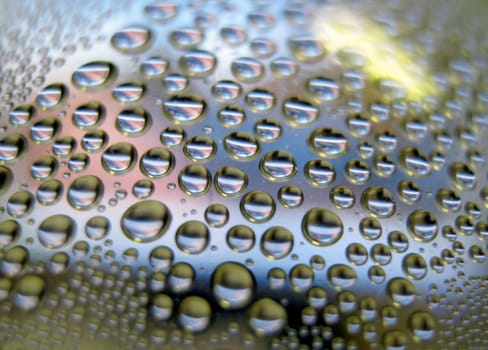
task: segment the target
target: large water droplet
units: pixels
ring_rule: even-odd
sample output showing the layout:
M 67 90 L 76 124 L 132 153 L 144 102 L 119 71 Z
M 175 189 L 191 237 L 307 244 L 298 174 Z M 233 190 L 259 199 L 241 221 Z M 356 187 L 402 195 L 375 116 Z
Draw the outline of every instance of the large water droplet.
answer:
M 254 246 L 255 242 L 255 235 L 251 228 L 247 226 L 242 225 L 238 225 L 232 227 L 227 233 L 227 243 L 232 250 L 239 253 L 243 253 L 248 251 Z
M 205 193 L 209 190 L 211 183 L 211 177 L 210 173 L 204 165 L 194 164 L 195 165 L 190 165 L 182 169 L 178 177 L 179 186 L 183 191 L 189 195 L 201 195 Z
M 251 272 L 245 266 L 235 263 L 227 262 L 220 265 L 216 268 L 212 278 L 212 292 L 219 305 L 225 309 L 237 309 L 247 305 L 250 301 L 254 292 L 254 280 Z
M 326 246 L 331 245 L 338 241 L 342 237 L 343 231 L 343 225 L 341 220 L 337 215 L 325 208 L 313 208 L 306 213 L 302 222 L 302 229 L 305 236 L 313 245 Z
M 278 181 L 282 181 L 287 180 L 294 176 L 296 172 L 296 163 L 293 157 L 290 153 L 283 151 L 273 151 L 263 156 L 261 160 L 260 165 L 261 170 L 266 177 L 271 180 Z
M 114 174 L 122 174 L 130 170 L 133 165 L 137 159 L 136 151 L 134 146 L 128 143 L 123 142 L 121 143 L 117 143 L 112 145 L 106 149 L 102 156 L 102 165 L 109 173 Z
M 163 235 L 169 226 L 171 219 L 171 214 L 168 208 L 161 202 L 153 200 L 146 200 L 134 204 L 126 210 L 121 219 L 121 228 L 128 238 L 138 243 L 144 243 L 154 241 Z
M 80 67 L 73 73 L 72 78 L 73 83 L 77 86 L 83 89 L 86 89 L 98 87 L 104 84 L 109 78 L 112 72 L 113 68 L 111 64 L 107 62 L 103 62 L 92 62 L 84 65 Z
M 262 64 L 258 61 L 252 58 L 243 57 L 237 59 L 233 61 L 231 65 L 231 69 L 232 73 L 238 80 L 247 82 L 259 80 L 264 74 L 264 68 Z
M 113 89 L 112 94 L 115 100 L 121 103 L 132 103 L 137 101 L 141 99 L 144 93 L 145 88 L 142 84 L 136 83 L 125 83 L 117 86 Z
M 73 181 L 68 190 L 67 195 L 68 202 L 75 208 L 80 210 L 84 210 L 89 209 L 96 205 L 101 199 L 103 195 L 103 184 L 101 180 L 97 177 L 93 175 L 85 175 L 87 176 L 82 176 Z
M 18 158 L 26 149 L 27 143 L 25 139 L 21 134 L 15 133 L 11 133 L 6 136 L 0 140 L 0 161 L 12 161 Z M 6 179 L 8 177 L 3 177 Z M 5 170 L 3 173 L 5 174 Z
M 221 195 L 230 197 L 239 195 L 244 191 L 247 186 L 248 182 L 248 177 L 246 173 L 242 170 L 236 167 L 230 166 L 225 166 L 217 171 L 215 175 L 215 187 Z
M 369 214 L 383 218 L 389 217 L 394 214 L 396 206 L 394 199 L 391 193 L 386 189 L 382 187 L 378 186 L 373 186 L 364 191 L 362 197 L 362 203 L 363 207 Z
M 28 214 L 32 210 L 34 203 L 34 199 L 31 193 L 25 190 L 21 190 L 14 193 L 10 196 L 7 202 L 6 209 L 8 214 L 13 217 L 17 218 L 22 217 Z
M 13 243 L 19 236 L 21 232 L 21 227 L 17 221 L 13 220 L 5 220 L 0 222 L 0 249 L 4 247 Z
M 66 93 L 65 87 L 59 84 L 54 84 L 46 87 L 41 90 L 37 95 L 36 100 L 39 106 L 43 109 L 52 108 L 58 105 Z
M 261 249 L 264 255 L 271 259 L 281 259 L 287 256 L 291 251 L 293 247 L 294 243 L 294 238 L 292 233 L 287 229 L 283 227 L 279 226 L 273 226 L 267 230 L 262 237 L 261 242 Z
M 286 324 L 287 320 L 287 313 L 285 308 L 270 298 L 262 298 L 252 304 L 249 310 L 249 325 L 258 335 L 267 335 L 280 332 Z
M 179 306 L 178 311 L 178 320 L 182 327 L 186 330 L 193 332 L 200 332 L 204 330 L 209 326 L 210 322 L 210 318 L 212 314 L 212 310 L 210 305 L 204 298 L 196 296 L 190 296 L 183 299 Z
M 407 226 L 409 231 L 414 237 L 417 240 L 421 242 L 427 242 L 433 240 L 437 234 L 438 230 L 438 224 L 437 220 L 433 214 L 428 211 L 424 210 L 417 210 L 411 214 L 408 218 Z
M 168 150 L 164 148 L 157 147 L 149 150 L 143 154 L 140 160 L 140 167 L 144 174 L 152 178 L 156 178 L 168 175 L 171 171 L 174 165 L 174 157 L 172 153 Z
M 177 230 L 175 240 L 177 245 L 180 250 L 188 254 L 198 254 L 202 252 L 207 247 L 209 240 L 209 231 L 207 227 L 202 222 L 198 221 L 188 221 L 180 226 Z
M 163 111 L 173 122 L 177 123 L 192 123 L 199 119 L 203 115 L 205 108 L 205 102 L 199 98 L 193 97 L 173 96 L 163 102 Z
M 260 223 L 265 222 L 271 219 L 275 212 L 276 207 L 273 199 L 268 193 L 261 191 L 253 191 L 246 194 L 241 200 L 240 205 L 241 211 L 245 218 L 252 222 Z
M 38 238 L 42 245 L 48 248 L 58 248 L 62 247 L 67 244 L 70 239 L 71 239 L 75 232 L 75 224 L 73 220 L 69 217 L 65 215 L 58 214 L 58 215 L 49 216 L 48 218 L 44 219 L 38 228 Z
M 127 109 L 122 111 L 118 114 L 116 118 L 115 125 L 118 131 L 127 136 L 138 136 L 146 130 L 150 126 L 151 122 L 150 116 L 144 109 L 140 108 L 135 108 L 133 109 Z

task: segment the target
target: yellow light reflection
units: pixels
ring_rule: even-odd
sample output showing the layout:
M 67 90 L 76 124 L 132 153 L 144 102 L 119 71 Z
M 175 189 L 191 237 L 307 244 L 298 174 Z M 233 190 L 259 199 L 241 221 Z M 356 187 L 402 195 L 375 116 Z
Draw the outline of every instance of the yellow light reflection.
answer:
M 427 71 L 418 63 L 418 59 L 404 48 L 379 24 L 361 14 L 356 14 L 351 10 L 336 6 L 331 6 L 318 16 L 321 20 L 315 23 L 313 29 L 315 37 L 323 41 L 329 52 L 336 53 L 345 65 L 360 66 L 364 63 L 362 68 L 369 78 L 375 81 L 389 80 L 403 87 L 407 98 L 414 99 L 420 99 L 436 93 L 435 85 Z M 354 52 L 359 53 L 356 58 L 352 58 Z M 360 54 L 365 62 L 360 62 Z M 349 58 L 349 62 L 343 62 Z

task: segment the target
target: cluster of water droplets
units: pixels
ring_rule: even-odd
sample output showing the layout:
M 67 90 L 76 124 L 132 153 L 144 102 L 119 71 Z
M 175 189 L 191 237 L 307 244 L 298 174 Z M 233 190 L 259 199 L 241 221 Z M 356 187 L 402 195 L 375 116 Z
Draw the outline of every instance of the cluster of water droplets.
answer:
M 2 104 L 0 149 L 0 341 L 12 345 L 59 349 L 70 345 L 135 348 L 195 348 L 205 344 L 213 348 L 330 349 L 485 348 L 488 340 L 479 327 L 486 321 L 488 201 L 484 136 L 488 125 L 486 58 L 466 41 L 465 56 L 447 50 L 431 30 L 443 20 L 435 17 L 431 28 L 423 28 L 420 6 L 402 7 L 399 3 L 371 16 L 411 51 L 422 52 L 436 82 L 436 94 L 409 99 L 409 87 L 390 79 L 375 80 L 368 68 L 368 53 L 349 46 L 335 52 L 317 33 L 310 33 L 326 4 L 294 2 L 279 4 L 261 0 L 253 4 L 160 1 L 134 5 L 134 13 L 115 6 L 122 19 L 102 25 L 104 34 L 93 36 L 105 12 L 90 7 L 88 13 L 96 15 L 87 38 L 53 32 L 41 26 L 39 34 L 8 35 L 2 45 L 24 37 L 60 37 L 49 53 L 41 46 L 17 54 L 18 43 L 1 60 L 18 62 L 16 70 L 2 66 Z M 30 64 L 28 52 L 41 54 L 40 65 Z M 66 43 L 84 42 L 82 53 Z M 358 13 L 370 13 L 367 6 L 356 5 Z M 41 78 L 23 72 L 39 68 Z M 60 47 L 62 62 L 51 57 Z M 395 23 L 402 23 L 409 29 L 402 33 Z

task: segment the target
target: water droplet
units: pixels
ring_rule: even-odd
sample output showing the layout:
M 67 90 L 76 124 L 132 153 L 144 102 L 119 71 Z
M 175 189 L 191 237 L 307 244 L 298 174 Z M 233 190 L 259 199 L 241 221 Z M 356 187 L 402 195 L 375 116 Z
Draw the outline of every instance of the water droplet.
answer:
M 379 155 L 375 157 L 374 162 L 374 168 L 379 177 L 389 177 L 393 175 L 395 173 L 396 169 L 396 163 L 389 156 L 385 155 Z
M 101 150 L 106 144 L 108 140 L 108 136 L 107 135 L 104 131 L 100 130 L 95 130 L 85 134 L 82 138 L 82 142 L 81 143 L 83 149 L 88 152 L 96 152 Z
M 240 264 L 230 262 L 226 262 L 217 267 L 212 277 L 212 291 L 216 300 L 221 307 L 225 309 L 238 309 L 248 304 L 251 300 L 254 290 L 254 281 L 252 273 L 247 268 Z
M 294 176 L 296 172 L 297 167 L 295 161 L 293 157 L 290 153 L 283 151 L 271 151 L 262 157 L 260 164 L 260 168 L 263 174 L 267 179 L 275 181 L 282 181 L 287 180 Z
M 202 252 L 207 247 L 209 240 L 209 231 L 207 227 L 202 222 L 196 221 L 188 221 L 180 226 L 176 232 L 176 236 L 175 240 L 177 245 L 180 250 L 188 254 L 198 254 Z
M 280 57 L 270 62 L 270 67 L 271 71 L 275 77 L 279 79 L 283 79 L 292 77 L 297 74 L 298 70 L 298 66 L 296 63 L 285 57 Z
M 239 253 L 243 253 L 248 251 L 254 246 L 255 242 L 255 235 L 253 231 L 248 226 L 240 225 L 231 227 L 227 233 L 227 243 L 232 250 Z
M 220 32 L 220 35 L 223 41 L 230 45 L 235 46 L 237 46 L 243 43 L 247 38 L 246 32 L 244 28 L 235 26 L 226 26 L 228 27 L 223 27 Z
M 287 185 L 280 188 L 278 194 L 278 198 L 281 204 L 286 208 L 294 208 L 299 207 L 303 203 L 304 199 L 304 195 L 302 191 L 299 187 L 292 185 Z
M 153 249 L 150 254 L 149 259 L 151 266 L 156 269 L 162 270 L 166 270 L 170 268 L 173 262 L 173 253 L 171 249 L 165 246 L 160 246 Z
M 169 20 L 173 18 L 177 15 L 178 9 L 178 5 L 172 2 L 162 1 L 158 1 L 147 5 L 144 8 L 144 14 L 152 20 L 157 21 L 164 22 Z
M 484 249 L 477 245 L 472 245 L 469 250 L 469 254 L 472 260 L 477 263 L 484 263 L 486 259 L 486 254 L 484 250 Z
M 462 201 L 460 196 L 454 191 L 446 188 L 443 188 L 438 191 L 436 196 L 437 202 L 442 209 L 447 212 L 455 212 L 459 211 L 462 205 Z
M 341 290 L 348 289 L 352 287 L 356 284 L 357 280 L 357 275 L 355 271 L 350 267 L 346 265 L 341 264 L 337 264 L 330 267 L 328 271 L 327 276 L 329 281 L 337 290 Z
M 364 209 L 370 214 L 377 217 L 384 218 L 389 217 L 394 214 L 396 206 L 394 199 L 391 193 L 386 189 L 382 187 L 378 186 L 373 186 L 364 191 L 362 197 L 362 204 Z
M 144 93 L 145 89 L 143 85 L 138 83 L 125 83 L 117 86 L 113 89 L 112 94 L 115 100 L 123 104 L 128 103 L 132 103 L 137 101 L 141 99 Z
M 425 311 L 417 311 L 410 316 L 409 321 L 409 325 L 411 330 L 415 337 L 421 341 L 427 342 L 433 340 L 435 336 L 437 326 L 435 319 L 429 312 Z
M 320 187 L 324 187 L 330 185 L 335 179 L 335 170 L 330 163 L 322 160 L 312 160 L 307 162 L 304 169 L 305 177 L 312 185 Z
M 394 302 L 402 306 L 406 306 L 411 304 L 415 300 L 416 294 L 416 290 L 413 284 L 409 281 L 405 279 L 401 278 L 396 278 L 391 280 L 387 287 L 389 295 Z
M 338 83 L 331 79 L 323 77 L 316 77 L 311 79 L 307 83 L 307 88 L 310 93 L 320 102 L 330 102 L 335 101 L 339 98 L 340 94 L 340 86 Z
M 15 160 L 20 157 L 21 154 L 25 151 L 27 147 L 27 143 L 25 138 L 21 134 L 15 133 L 11 133 L 6 136 L 0 140 L 0 161 L 11 161 Z
M 87 221 L 85 225 L 85 233 L 87 237 L 93 240 L 100 240 L 105 238 L 108 234 L 110 230 L 110 224 L 109 220 L 105 217 L 101 216 L 94 216 Z
M 48 178 L 54 174 L 57 168 L 57 163 L 56 159 L 50 156 L 46 156 L 40 158 L 33 162 L 31 169 L 31 174 L 34 179 L 38 180 L 42 180 Z
M 30 134 L 33 141 L 37 143 L 45 143 L 51 141 L 52 139 L 60 129 L 60 125 L 59 121 L 55 118 L 46 118 L 39 121 L 31 126 L 30 130 Z
M 401 253 L 406 252 L 408 249 L 409 245 L 408 236 L 403 233 L 399 231 L 393 231 L 389 234 L 388 238 L 388 242 L 393 251 Z
M 33 106 L 29 105 L 24 105 L 26 106 L 20 106 L 15 108 L 10 111 L 9 116 L 9 122 L 15 126 L 19 126 L 24 125 L 30 121 L 34 115 L 34 110 Z
M 385 272 L 381 267 L 377 266 L 372 266 L 368 271 L 368 276 L 370 281 L 374 284 L 380 284 L 384 282 L 386 277 L 386 273 Z
M 240 160 L 246 160 L 253 159 L 259 154 L 260 148 L 258 141 L 254 138 L 251 134 L 243 132 L 235 132 L 228 135 L 224 138 L 224 147 L 228 154 L 234 158 Z
M 150 126 L 151 122 L 149 114 L 143 109 L 138 107 L 138 108 L 124 110 L 119 113 L 116 118 L 115 123 L 117 130 L 126 136 L 138 136 L 145 131 Z
M 403 262 L 403 269 L 406 275 L 411 279 L 418 280 L 422 279 L 426 276 L 427 272 L 427 264 L 424 258 L 420 255 L 415 253 L 411 253 L 404 257 Z
M 124 213 L 121 220 L 121 228 L 128 238 L 138 243 L 144 243 L 154 241 L 163 235 L 169 226 L 171 219 L 171 214 L 168 208 L 161 202 L 153 200 L 147 200 L 138 202 L 129 207 Z
M 6 246 L 11 244 L 20 236 L 21 232 L 21 227 L 17 221 L 13 220 L 5 220 L 0 222 L 0 250 Z
M 72 78 L 73 83 L 80 88 L 85 89 L 89 89 L 93 88 L 98 87 L 106 83 L 113 71 L 113 67 L 109 62 L 94 62 L 88 63 L 80 67 L 73 73 Z
M 43 220 L 39 227 L 37 232 L 39 241 L 44 247 L 53 249 L 62 247 L 67 244 L 70 239 L 71 239 L 75 232 L 75 224 L 73 220 L 69 217 L 65 215 L 56 215 L 50 216 Z
M 249 310 L 249 326 L 259 335 L 267 335 L 280 332 L 286 324 L 287 320 L 287 314 L 285 308 L 270 298 L 262 298 L 252 304 Z
M 392 258 L 391 252 L 389 247 L 383 244 L 376 244 L 372 247 L 371 252 L 371 254 L 373 261 L 380 265 L 386 265 L 390 263 Z
M 59 252 L 52 255 L 49 261 L 49 269 L 52 273 L 57 274 L 64 272 L 67 268 L 69 264 L 69 257 L 66 253 L 62 252 Z
M 427 242 L 432 240 L 436 237 L 438 230 L 438 224 L 437 220 L 432 213 L 425 210 L 417 210 L 411 214 L 408 218 L 408 222 L 407 224 L 409 232 L 413 235 L 415 239 L 421 242 Z
M 34 275 L 24 275 L 17 281 L 15 285 L 14 300 L 14 305 L 20 309 L 25 310 L 30 310 L 36 307 L 40 300 L 46 286 L 46 282 L 40 276 Z
M 207 51 L 199 50 L 193 50 L 187 52 L 181 56 L 179 60 L 179 64 L 184 74 L 185 74 L 191 77 L 203 77 L 207 76 L 212 73 L 216 66 L 217 62 L 217 58 L 211 53 Z
M 236 167 L 230 166 L 225 166 L 217 171 L 215 175 L 215 187 L 222 196 L 229 196 L 227 197 L 237 196 L 243 192 L 247 186 L 248 182 L 248 177 L 246 173 L 242 170 Z
M 102 156 L 102 165 L 109 173 L 114 174 L 122 174 L 130 170 L 133 165 L 137 159 L 137 155 L 134 146 L 128 143 L 123 142 L 121 143 L 117 143 L 112 145 L 106 149 Z
M 152 298 L 151 314 L 155 319 L 159 321 L 163 320 L 163 321 L 168 319 L 172 316 L 173 310 L 173 299 L 165 294 L 157 294 Z
M 316 62 L 320 60 L 325 56 L 326 52 L 323 43 L 311 37 L 305 36 L 296 36 L 288 39 L 288 45 L 295 58 L 301 61 L 309 63 L 310 62 Z
M 262 78 L 264 73 L 264 66 L 258 61 L 252 58 L 244 57 L 240 57 L 242 58 L 238 58 L 231 63 L 231 71 L 235 78 L 241 81 L 247 82 L 256 81 Z
M 205 219 L 208 225 L 212 227 L 220 227 L 225 226 L 229 219 L 229 211 L 225 205 L 219 204 L 210 204 L 205 211 Z
M 248 106 L 256 113 L 267 112 L 271 110 L 274 107 L 276 98 L 273 94 L 265 90 L 259 89 L 252 90 L 246 95 L 245 100 Z
M 385 348 L 385 350 L 406 350 L 407 348 L 408 342 L 408 338 L 406 334 L 402 331 L 398 330 L 388 330 L 383 336 L 383 345 Z
M 347 258 L 351 264 L 360 266 L 366 263 L 368 259 L 368 252 L 366 248 L 362 245 L 358 243 L 352 243 L 354 244 L 350 244 L 347 248 L 346 253 Z
M 294 240 L 293 235 L 289 230 L 283 227 L 279 226 L 273 226 L 265 231 L 261 239 L 261 250 L 265 256 L 271 259 L 281 259 L 285 257 L 290 253 L 292 249 L 294 244 Z
M 97 204 L 101 199 L 103 195 L 103 184 L 101 180 L 97 177 L 93 175 L 85 175 L 87 176 L 82 176 L 73 181 L 68 190 L 67 195 L 68 202 L 76 209 L 80 210 L 84 210 L 89 209 L 97 205 Z
M 117 32 L 112 36 L 111 41 L 112 46 L 116 49 L 122 52 L 127 53 L 135 53 L 143 51 L 148 45 L 151 35 L 150 30 L 142 26 L 128 26 Z
M 407 180 L 404 180 L 399 183 L 398 188 L 397 188 L 401 198 L 402 199 L 406 202 L 410 204 L 412 204 L 418 202 L 421 198 L 421 191 L 418 185 L 415 183 L 411 181 Z
M 283 109 L 284 115 L 286 119 L 292 126 L 296 127 L 305 126 L 310 124 L 316 121 L 319 115 L 319 109 L 306 101 L 295 98 L 290 98 L 283 103 Z M 332 130 L 330 129 L 323 129 L 326 130 Z
M 52 179 L 53 180 L 48 180 L 42 183 L 38 188 L 36 193 L 36 197 L 38 202 L 43 205 L 52 205 L 56 203 L 61 197 L 63 189 L 63 185 L 58 180 Z
M 413 147 L 406 147 L 401 150 L 400 155 L 400 161 L 403 168 L 407 175 L 415 177 L 424 177 L 430 175 L 432 171 L 432 165 L 425 155 L 422 154 L 417 148 Z
M 157 178 L 165 176 L 169 174 L 173 168 L 174 164 L 174 157 L 172 153 L 168 150 L 160 147 L 156 147 L 149 150 L 143 154 L 140 160 L 140 167 L 144 174 L 151 178 Z
M 212 314 L 212 310 L 210 305 L 204 298 L 196 296 L 190 296 L 184 298 L 180 304 L 178 310 L 178 320 L 181 326 L 186 330 L 193 332 L 200 332 L 204 330 L 209 326 L 210 322 L 210 318 Z
M 468 165 L 458 162 L 454 162 L 450 167 L 449 171 L 452 180 L 454 184 L 458 189 L 463 190 L 472 190 L 475 188 L 477 181 L 476 176 L 472 169 Z
M 306 213 L 302 222 L 302 229 L 305 236 L 312 244 L 320 246 L 326 246 L 331 245 L 338 241 L 342 237 L 343 231 L 343 225 L 341 220 L 337 215 L 325 208 L 313 208 Z
M 252 222 L 259 223 L 265 222 L 269 220 L 273 217 L 276 208 L 275 203 L 273 199 L 268 193 L 261 191 L 253 191 L 247 193 L 241 200 L 240 204 L 241 212 L 245 218 Z
M 372 125 L 371 121 L 364 117 L 358 114 L 347 119 L 347 126 L 352 135 L 359 138 L 362 137 L 366 136 L 370 133 L 372 126 Z
M 347 162 L 345 168 L 345 173 L 349 181 L 354 184 L 364 184 L 368 182 L 371 176 L 371 172 L 368 166 L 363 160 L 354 159 Z
M 180 49 L 188 49 L 193 48 L 199 45 L 203 39 L 203 33 L 199 29 L 195 28 L 188 27 L 184 27 L 179 29 L 176 29 L 170 32 L 169 36 L 169 40 L 174 47 Z
M 306 265 L 302 264 L 294 266 L 290 273 L 290 281 L 291 285 L 296 292 L 308 291 L 312 285 L 314 278 L 314 273 L 312 269 Z
M 59 138 L 54 142 L 53 147 L 53 152 L 56 156 L 61 157 L 66 157 L 70 155 L 76 144 L 76 142 L 74 138 L 70 136 L 66 136 L 64 137 Z
M 242 87 L 234 81 L 226 80 L 221 80 L 215 84 L 212 88 L 212 94 L 218 101 L 222 102 L 226 102 L 235 100 L 240 97 L 242 91 Z
M 169 66 L 169 62 L 161 57 L 153 56 L 155 57 L 150 57 L 146 59 L 142 62 L 140 66 L 140 70 L 141 74 L 148 78 L 155 78 L 160 76 L 164 74 L 167 70 Z
M 163 110 L 167 117 L 174 122 L 178 124 L 181 123 L 192 123 L 197 121 L 204 113 L 206 105 L 201 99 L 194 97 L 173 96 L 163 102 Z
M 355 201 L 355 197 L 353 191 L 347 187 L 343 186 L 339 186 L 332 189 L 330 193 L 330 199 L 333 204 L 339 209 L 349 209 L 354 205 Z
M 185 155 L 190 159 L 196 161 L 208 160 L 212 158 L 216 151 L 216 145 L 214 141 L 210 137 L 206 136 L 195 136 L 188 140 L 185 145 L 184 150 Z
M 14 193 L 10 196 L 7 202 L 6 209 L 8 214 L 14 218 L 18 218 L 26 216 L 32 209 L 34 204 L 34 199 L 31 193 L 25 190 L 21 190 Z
M 43 110 L 45 109 L 52 108 L 58 105 L 66 94 L 66 88 L 62 85 L 58 84 L 54 84 L 46 87 L 41 90 L 38 94 L 36 98 L 37 103 Z
M 94 103 L 83 105 L 77 108 L 74 112 L 72 118 L 74 125 L 81 129 L 91 128 L 97 125 L 101 120 L 103 112 L 101 105 Z
M 202 165 L 189 165 L 182 169 L 178 177 L 178 182 L 180 187 L 186 194 L 191 195 L 200 195 L 204 194 L 209 190 L 211 183 L 211 176 L 209 171 Z

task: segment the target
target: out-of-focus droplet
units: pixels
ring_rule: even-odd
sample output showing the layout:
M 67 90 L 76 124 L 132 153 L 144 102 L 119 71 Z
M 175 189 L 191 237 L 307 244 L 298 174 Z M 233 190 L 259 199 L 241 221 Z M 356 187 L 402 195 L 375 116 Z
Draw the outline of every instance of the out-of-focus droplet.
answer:
M 254 293 L 254 280 L 251 272 L 245 266 L 235 263 L 227 262 L 218 266 L 215 270 L 212 279 L 212 290 L 213 294 L 220 306 L 226 309 L 236 309 L 241 308 L 249 303 Z
M 148 44 L 151 34 L 148 28 L 141 26 L 129 26 L 122 29 L 114 34 L 111 39 L 111 43 L 114 48 L 122 52 L 129 53 L 136 53 L 144 50 Z

